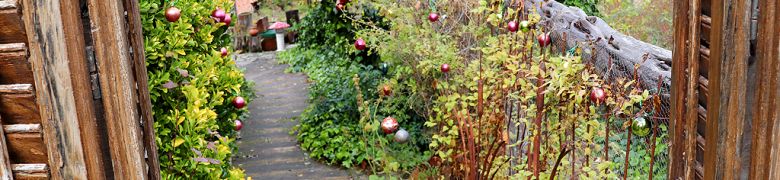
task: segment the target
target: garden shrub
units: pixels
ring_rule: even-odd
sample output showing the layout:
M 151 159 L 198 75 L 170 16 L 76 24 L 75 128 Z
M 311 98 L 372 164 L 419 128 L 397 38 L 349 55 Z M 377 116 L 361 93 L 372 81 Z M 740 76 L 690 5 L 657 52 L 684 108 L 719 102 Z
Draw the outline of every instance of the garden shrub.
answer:
M 210 17 L 213 10 L 218 7 L 229 13 L 234 1 L 226 0 L 182 0 L 170 1 L 140 0 L 140 6 L 149 79 L 149 87 L 155 121 L 156 140 L 163 179 L 244 179 L 244 171 L 231 165 L 231 157 L 237 149 L 235 142 L 236 134 L 234 120 L 242 119 L 248 114 L 246 109 L 236 109 L 231 103 L 234 98 L 240 96 L 249 101 L 254 97 L 251 84 L 245 80 L 244 76 L 230 56 L 221 57 L 220 48 L 230 48 L 231 38 L 228 28 L 224 23 L 217 22 Z M 182 16 L 175 22 L 169 22 L 164 18 L 165 10 L 171 6 L 179 7 Z

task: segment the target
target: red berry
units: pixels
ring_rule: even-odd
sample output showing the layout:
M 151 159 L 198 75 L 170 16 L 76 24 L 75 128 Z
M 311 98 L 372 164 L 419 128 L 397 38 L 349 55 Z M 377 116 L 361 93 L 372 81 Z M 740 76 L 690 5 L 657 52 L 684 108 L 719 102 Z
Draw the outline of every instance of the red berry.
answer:
M 428 17 L 429 21 L 434 22 L 438 21 L 439 17 L 440 16 L 436 13 L 430 13 Z
M 221 22 L 225 17 L 226 16 L 226 12 L 223 10 L 219 8 L 215 9 L 217 10 L 212 11 L 212 17 L 216 19 L 216 20 Z
M 518 29 L 518 23 L 515 21 L 509 21 L 507 25 L 507 29 L 511 32 L 516 32 Z
M 230 15 L 226 15 L 222 21 L 226 26 L 229 26 L 232 20 L 232 19 Z
M 444 73 L 448 73 L 450 69 L 450 66 L 447 64 L 442 64 L 440 70 Z
M 246 106 L 246 103 L 243 97 L 238 96 L 233 99 L 232 103 L 236 109 L 240 109 Z
M 228 49 L 224 47 L 220 49 L 221 53 L 221 56 L 224 57 L 228 55 Z
M 361 51 L 364 50 L 365 50 L 366 46 L 366 42 L 361 38 L 360 38 L 356 40 L 354 44 L 356 49 Z
M 599 87 L 594 87 L 596 88 L 593 88 L 590 94 L 590 100 L 595 103 L 598 104 L 604 103 L 606 99 L 606 93 L 603 89 Z
M 175 22 L 179 19 L 181 15 L 181 11 L 177 8 L 173 6 L 172 6 L 167 9 L 166 8 L 165 14 L 165 18 L 170 22 Z
M 538 36 L 537 39 L 539 43 L 542 48 L 549 46 L 551 42 L 550 38 L 549 33 L 543 33 Z
M 391 87 L 388 85 L 384 85 L 382 89 L 383 95 L 387 96 L 391 95 L 392 91 Z
M 390 134 L 396 131 L 397 130 L 399 125 L 395 118 L 389 116 L 382 120 L 381 127 L 384 133 L 389 134 Z
M 242 121 L 238 120 L 236 120 L 234 121 L 235 125 L 235 129 L 236 131 L 240 131 L 243 127 L 243 125 Z
M 336 9 L 339 11 L 343 11 L 345 7 L 344 4 L 339 3 L 339 4 L 336 5 Z

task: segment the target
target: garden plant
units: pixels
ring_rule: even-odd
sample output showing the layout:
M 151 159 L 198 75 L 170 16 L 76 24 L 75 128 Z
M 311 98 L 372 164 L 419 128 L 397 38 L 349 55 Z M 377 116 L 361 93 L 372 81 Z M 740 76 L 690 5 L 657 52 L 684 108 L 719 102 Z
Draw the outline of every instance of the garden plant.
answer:
M 302 148 L 312 157 L 331 164 L 362 169 L 373 178 L 393 177 L 481 179 L 533 177 L 537 179 L 576 177 L 591 179 L 638 178 L 663 179 L 666 175 L 664 164 L 666 153 L 666 126 L 655 113 L 660 105 L 658 93 L 640 88 L 635 81 L 639 77 L 604 80 L 594 69 L 592 60 L 580 57 L 590 49 L 557 49 L 554 43 L 566 39 L 553 39 L 536 9 L 523 9 L 522 1 L 484 0 L 477 1 L 357 0 L 320 1 L 294 29 L 300 33 L 299 46 L 279 55 L 283 62 L 291 64 L 290 71 L 307 73 L 312 82 L 310 97 L 311 105 L 300 118 L 300 125 L 291 132 L 297 136 Z
M 142 0 L 139 5 L 142 18 L 147 70 L 149 71 L 149 86 L 155 121 L 156 140 L 163 179 L 244 179 L 244 171 L 231 165 L 231 157 L 237 148 L 235 141 L 238 131 L 243 126 L 241 121 L 247 114 L 246 106 L 254 96 L 251 86 L 237 66 L 232 58 L 230 25 L 231 27 L 233 1 L 227 0 L 168 0 L 162 1 Z

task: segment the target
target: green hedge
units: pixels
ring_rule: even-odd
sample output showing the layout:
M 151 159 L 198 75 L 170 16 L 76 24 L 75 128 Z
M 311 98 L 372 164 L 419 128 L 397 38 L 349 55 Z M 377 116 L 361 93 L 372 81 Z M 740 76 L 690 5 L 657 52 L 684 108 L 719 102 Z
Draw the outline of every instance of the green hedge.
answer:
M 235 97 L 241 96 L 250 101 L 254 94 L 244 76 L 230 56 L 222 57 L 219 50 L 224 47 L 230 49 L 231 39 L 227 26 L 212 19 L 210 15 L 215 8 L 222 8 L 228 13 L 233 6 L 233 0 L 177 0 L 173 1 L 141 0 L 140 5 L 147 62 L 147 68 L 149 72 L 149 86 L 155 121 L 156 141 L 158 147 L 162 178 L 167 179 L 244 179 L 244 171 L 231 165 L 230 158 L 237 148 L 235 142 L 236 133 L 234 120 L 241 119 L 247 115 L 247 108 L 237 110 L 231 103 Z M 165 10 L 171 6 L 178 7 L 181 11 L 181 18 L 175 22 L 168 22 L 165 18 Z

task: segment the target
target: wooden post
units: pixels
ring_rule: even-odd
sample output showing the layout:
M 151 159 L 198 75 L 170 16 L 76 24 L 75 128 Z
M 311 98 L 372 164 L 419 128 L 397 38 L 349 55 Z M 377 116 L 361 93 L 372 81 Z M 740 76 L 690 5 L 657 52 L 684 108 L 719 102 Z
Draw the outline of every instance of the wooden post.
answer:
M 124 15 L 125 9 L 121 1 L 87 0 L 94 42 L 96 61 L 98 65 L 101 91 L 104 95 L 103 102 L 107 124 L 109 143 L 114 170 L 115 178 L 138 180 L 147 179 L 147 169 L 144 156 L 144 148 L 140 126 L 141 118 L 137 102 L 136 86 L 133 65 L 133 60 L 130 54 L 130 48 L 127 23 Z
M 29 57 L 35 79 L 36 95 L 42 121 L 44 140 L 47 147 L 51 179 L 86 179 L 86 170 L 75 99 L 73 92 L 73 85 L 71 79 L 71 73 L 68 62 L 68 45 L 65 33 L 61 10 L 61 2 L 52 0 L 24 0 L 22 4 L 24 8 L 23 14 L 26 32 L 28 37 Z
M 670 138 L 673 143 L 670 149 L 669 155 L 671 160 L 668 167 L 669 179 L 676 179 L 685 177 L 686 161 L 681 161 L 685 159 L 684 152 L 689 144 L 685 144 L 685 123 L 684 119 L 686 114 L 686 106 L 685 102 L 686 94 L 686 86 L 679 86 L 686 83 L 686 70 L 689 64 L 687 55 L 689 50 L 686 40 L 674 41 L 674 46 L 672 67 L 686 67 L 686 68 L 672 68 L 672 84 L 676 84 L 671 88 L 672 99 L 670 103 L 672 108 L 670 124 Z M 674 8 L 674 17 L 673 21 L 674 27 L 674 39 L 685 39 L 689 37 L 688 34 L 690 23 L 688 19 L 689 5 L 686 1 L 675 1 Z
M 750 18 L 750 0 L 712 0 L 712 12 L 711 53 L 709 68 L 709 95 L 707 105 L 708 110 L 706 128 L 706 143 L 704 159 L 704 179 L 737 179 L 742 171 L 740 163 L 742 154 L 741 147 L 747 104 L 746 100 L 747 84 L 747 66 L 749 54 Z
M 780 22 L 780 7 L 777 1 L 763 0 L 758 2 L 761 9 L 759 16 L 757 47 L 756 53 L 758 66 L 757 83 L 758 88 L 755 95 L 756 102 L 753 109 L 753 125 L 750 174 L 750 179 L 767 179 L 780 177 L 780 143 L 780 110 L 780 48 Z

